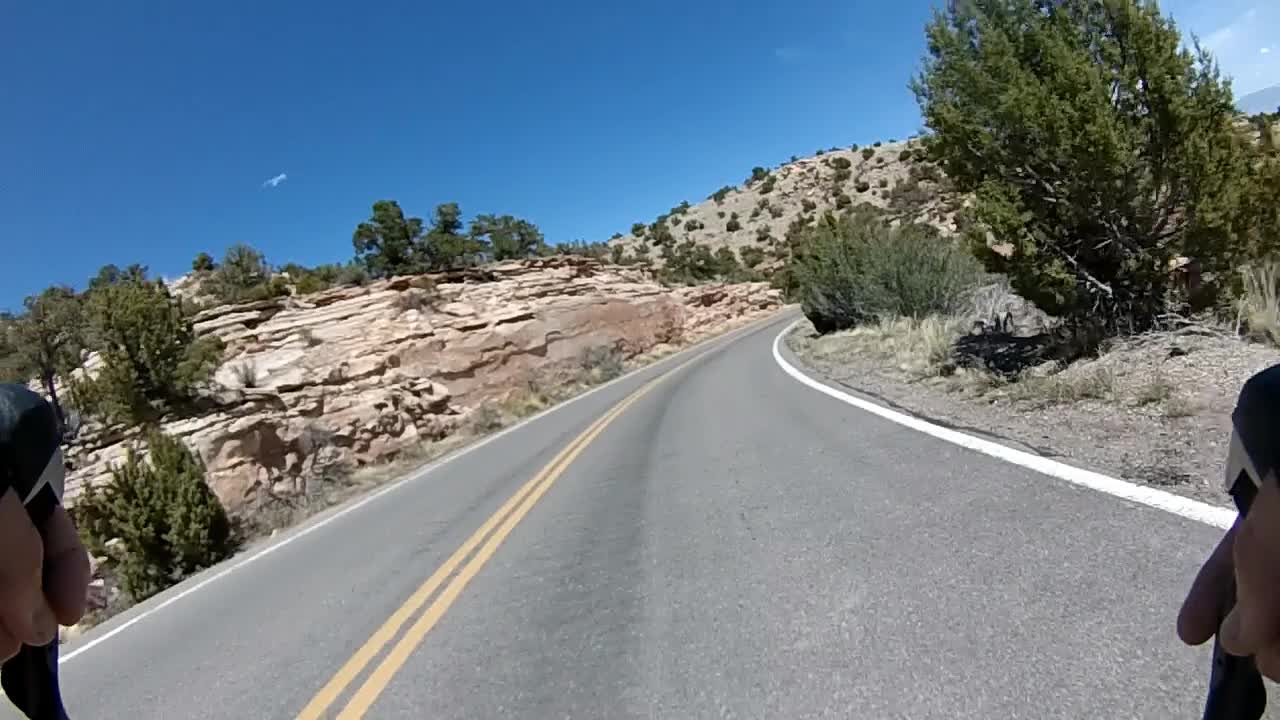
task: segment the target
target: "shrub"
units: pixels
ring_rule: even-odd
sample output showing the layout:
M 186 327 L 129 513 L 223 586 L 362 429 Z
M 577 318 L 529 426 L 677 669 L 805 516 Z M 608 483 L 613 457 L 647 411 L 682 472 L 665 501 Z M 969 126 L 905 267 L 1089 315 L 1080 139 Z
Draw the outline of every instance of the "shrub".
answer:
M 836 171 L 833 177 L 833 183 L 838 185 L 848 181 L 851 177 L 851 170 L 847 168 L 841 168 Z
M 686 221 L 683 227 L 688 232 L 690 232 L 704 228 L 703 225 L 699 220 L 691 219 Z
M 221 302 L 228 303 L 250 302 L 289 294 L 287 284 L 281 279 L 273 276 L 271 268 L 262 253 L 245 244 L 237 244 L 228 249 L 221 264 L 213 271 L 208 288 Z
M 752 169 L 750 177 L 749 176 L 745 183 L 749 186 L 755 182 L 765 179 L 769 173 L 765 168 L 757 166 Z
M 675 240 L 668 226 L 664 224 L 656 223 L 649 228 L 649 236 L 652 243 L 661 246 L 673 244 Z
M 741 225 L 737 218 L 731 218 L 726 224 L 726 231 L 731 232 L 735 232 L 741 229 Z
M 868 160 L 875 155 L 875 149 L 870 147 L 863 149 L 861 155 L 864 160 Z
M 765 258 L 765 254 L 763 250 L 757 247 L 751 246 L 747 246 L 739 249 L 738 253 L 741 260 L 741 264 L 748 269 L 756 267 L 763 262 Z
M 830 162 L 830 166 L 838 170 L 847 169 L 851 168 L 852 163 L 848 158 L 842 157 L 832 158 Z
M 855 186 L 856 191 L 860 193 L 866 193 L 870 188 L 870 184 L 864 180 L 859 180 Z
M 204 463 L 178 439 L 153 429 L 146 435 L 147 455 L 145 459 L 133 447 L 128 450 L 124 464 L 112 468 L 110 480 L 101 487 L 87 485 L 71 512 L 91 554 L 109 556 L 115 565 L 124 590 L 138 602 L 176 583 L 184 577 L 211 566 L 231 555 L 235 546 L 226 512 L 206 483 Z M 107 544 L 117 538 L 121 545 Z
M 616 347 L 609 344 L 585 348 L 579 356 L 579 364 L 585 380 L 590 384 L 596 384 L 606 382 L 622 375 L 625 370 L 623 353 Z
M 770 193 L 775 189 L 776 179 L 771 173 L 760 187 L 759 192 L 762 196 Z
M 195 256 L 192 263 L 192 270 L 197 273 L 213 271 L 216 267 L 216 263 L 208 253 L 202 252 Z
M 936 165 L 928 164 L 919 164 L 911 167 L 908 172 L 908 176 L 912 179 L 919 181 L 941 182 L 943 178 L 941 170 Z
M 895 211 L 908 212 L 916 212 L 930 201 L 931 195 L 916 180 L 908 180 L 899 180 L 889 192 L 887 196 L 889 200 L 889 207 Z
M 769 227 L 763 225 L 757 228 L 756 237 L 756 242 L 761 243 L 767 243 L 773 239 Z
M 819 149 L 815 152 L 815 156 L 822 156 L 825 154 L 825 150 L 821 149 Z
M 771 217 L 776 218 L 774 219 L 780 218 L 784 215 L 784 211 L 782 207 L 778 206 L 770 206 L 769 210 Z
M 854 152 L 858 151 L 859 147 L 860 146 L 856 143 L 855 143 L 850 146 L 851 151 L 855 151 Z
M 989 269 L 1007 275 L 1018 293 L 1067 323 L 1110 332 L 1138 332 L 1154 326 L 1168 309 L 1169 262 L 1176 256 L 1195 257 L 1208 273 L 1224 277 L 1251 258 L 1239 226 L 1251 222 L 1239 205 L 1249 186 L 1252 146 L 1239 140 L 1232 90 L 1209 53 L 1185 48 L 1180 31 L 1155 3 L 1127 1 L 1113 4 L 1051 3 L 1052 12 L 1039 12 L 1029 3 L 951 3 L 927 25 L 929 55 L 913 85 L 930 136 L 929 151 L 961 192 L 975 194 L 966 236 Z M 1005 245 L 998 253 L 988 246 L 988 236 Z
M 726 217 L 726 213 L 725 212 L 721 210 L 722 211 L 717 211 L 717 217 L 721 219 L 725 218 Z
M 246 360 L 233 365 L 230 369 L 233 377 L 239 388 L 255 388 L 259 386 L 260 380 L 256 363 Z
M 857 212 L 837 218 L 828 215 L 805 239 L 793 262 L 799 298 L 805 314 L 821 334 L 884 318 L 901 317 L 922 318 L 929 315 L 948 315 L 960 310 L 966 292 L 978 285 L 985 274 L 971 254 L 940 238 L 932 228 L 906 223 L 891 228 L 874 212 Z
M 879 188 L 888 188 L 888 180 L 885 178 L 880 178 L 877 183 Z
M 1240 328 L 1252 338 L 1269 342 L 1280 347 L 1280 262 L 1273 260 L 1242 269 L 1243 291 L 1238 302 L 1238 315 Z
M 761 208 L 759 207 L 754 208 L 749 216 L 749 220 L 754 220 L 758 218 L 761 213 Z
M 899 153 L 898 160 L 901 162 L 907 162 L 912 160 L 914 154 L 912 150 L 908 149 L 904 149 Z
M 852 203 L 851 198 L 846 194 L 842 192 L 836 196 L 836 207 L 839 209 L 843 209 L 849 207 Z
M 734 188 L 726 185 L 722 187 L 710 196 L 710 199 L 713 199 L 717 205 L 722 204 L 724 200 L 730 192 L 732 192 Z
M 873 143 L 873 147 L 877 148 L 881 147 L 882 143 L 878 141 Z
M 810 199 L 806 198 L 802 200 L 802 208 L 803 212 L 813 212 L 817 206 L 815 202 Z
M 103 364 L 95 378 L 72 382 L 72 391 L 80 407 L 109 421 L 139 423 L 155 419 L 170 409 L 184 405 L 195 397 L 198 387 L 208 380 L 219 361 L 224 346 L 216 337 L 197 338 L 190 319 L 162 282 L 145 280 L 128 280 L 98 287 L 88 292 L 88 316 L 90 332 Z
M 631 233 L 633 236 L 638 238 L 643 236 L 646 230 L 645 224 L 637 222 L 631 226 Z

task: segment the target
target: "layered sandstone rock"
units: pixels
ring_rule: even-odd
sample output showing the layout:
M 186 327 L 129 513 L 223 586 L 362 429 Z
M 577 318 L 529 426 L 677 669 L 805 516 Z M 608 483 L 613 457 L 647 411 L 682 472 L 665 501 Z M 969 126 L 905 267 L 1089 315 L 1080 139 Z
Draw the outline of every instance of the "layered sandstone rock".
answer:
M 206 310 L 195 318 L 198 333 L 218 335 L 226 344 L 224 361 L 198 415 L 168 422 L 163 429 L 184 439 L 207 463 L 211 486 L 229 509 L 238 510 L 264 490 L 285 495 L 302 491 L 307 481 L 331 465 L 369 463 L 391 458 L 409 446 L 454 434 L 480 403 L 501 398 L 535 375 L 545 380 L 576 371 L 584 350 L 609 346 L 627 358 L 692 342 L 779 308 L 781 296 L 763 282 L 664 289 L 644 271 L 573 256 L 505 263 L 482 270 L 381 281 L 370 285 Z M 67 496 L 73 500 L 82 484 L 103 481 L 136 437 L 136 431 L 97 431 L 83 434 L 74 444 Z

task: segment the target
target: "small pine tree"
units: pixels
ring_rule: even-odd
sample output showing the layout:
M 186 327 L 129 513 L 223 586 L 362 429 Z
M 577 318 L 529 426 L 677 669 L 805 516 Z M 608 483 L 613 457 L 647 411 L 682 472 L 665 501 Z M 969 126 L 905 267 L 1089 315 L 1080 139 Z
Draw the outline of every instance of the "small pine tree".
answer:
M 235 546 L 227 513 L 206 483 L 204 463 L 178 439 L 153 429 L 146 437 L 148 457 L 144 459 L 134 447 L 128 450 L 124 464 L 112 468 L 110 480 L 102 487 L 87 487 L 71 512 L 90 550 L 96 555 L 112 555 L 106 544 L 117 537 L 124 546 L 114 557 L 124 591 L 140 602 L 190 575 L 229 557 Z
M 199 252 L 192 261 L 192 270 L 197 273 L 213 271 L 216 267 L 216 263 L 207 252 Z
M 224 346 L 216 336 L 196 337 L 191 320 L 162 282 L 131 279 L 97 287 L 88 293 L 88 331 L 103 363 L 96 378 L 72 382 L 72 393 L 79 407 L 93 414 L 118 422 L 137 423 L 155 419 L 163 413 L 192 399 L 200 385 L 208 379 L 219 362 Z

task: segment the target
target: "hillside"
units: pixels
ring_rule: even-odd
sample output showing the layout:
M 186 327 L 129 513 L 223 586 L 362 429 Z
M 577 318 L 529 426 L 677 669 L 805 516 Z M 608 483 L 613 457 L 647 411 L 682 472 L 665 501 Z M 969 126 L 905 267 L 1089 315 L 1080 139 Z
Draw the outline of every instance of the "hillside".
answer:
M 649 258 L 657 265 L 662 265 L 661 248 L 689 241 L 715 249 L 728 246 L 742 257 L 743 249 L 755 247 L 765 252 L 764 263 L 745 263 L 751 266 L 770 265 L 770 258 L 777 258 L 790 226 L 803 215 L 811 219 L 824 212 L 864 203 L 929 223 L 946 230 L 954 230 L 954 216 L 959 201 L 938 169 L 923 159 L 923 148 L 917 139 L 822 151 L 812 157 L 798 158 L 774 169 L 757 168 L 742 184 L 721 189 L 696 205 L 687 203 L 611 239 L 610 246 L 621 247 L 628 257 Z

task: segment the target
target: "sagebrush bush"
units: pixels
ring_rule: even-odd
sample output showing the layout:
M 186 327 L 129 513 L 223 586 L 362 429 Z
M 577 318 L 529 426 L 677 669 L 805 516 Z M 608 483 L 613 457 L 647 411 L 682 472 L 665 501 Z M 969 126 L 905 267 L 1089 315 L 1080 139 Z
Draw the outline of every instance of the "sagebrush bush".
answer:
M 975 257 L 941 237 L 930 227 L 906 223 L 890 228 L 878 214 L 863 210 L 837 217 L 829 215 L 810 231 L 793 263 L 802 310 L 820 333 L 844 329 L 882 318 L 948 315 L 958 311 L 965 301 L 966 293 L 981 282 L 985 276 Z
M 739 249 L 738 253 L 742 265 L 748 269 L 756 267 L 764 261 L 765 257 L 764 251 L 757 247 L 748 246 Z
M 812 212 L 816 209 L 816 203 L 808 198 L 802 199 L 802 208 L 805 213 Z
M 1238 323 L 1241 329 L 1246 335 L 1258 340 L 1264 340 L 1280 347 L 1280 262 L 1272 260 L 1247 267 L 1241 271 L 1243 283 L 1242 293 L 1238 302 Z
M 79 530 L 93 555 L 106 555 L 113 562 L 125 592 L 140 601 L 230 556 L 235 548 L 230 521 L 222 505 L 207 484 L 205 464 L 178 439 L 153 429 L 146 437 L 147 458 L 131 447 L 123 464 L 112 468 L 110 480 L 102 487 L 87 486 L 71 510 Z M 119 545 L 107 546 L 110 541 L 119 539 Z
M 612 345 L 602 345 L 586 348 L 580 353 L 579 364 L 585 379 L 590 384 L 606 382 L 622 375 L 625 370 L 625 359 L 622 352 L 616 347 Z
M 864 148 L 861 152 L 862 158 L 867 161 L 875 155 L 875 150 L 871 147 L 867 147 L 869 148 Z
M 741 229 L 741 223 L 735 218 L 731 218 L 726 224 L 726 231 L 731 232 L 735 232 Z

